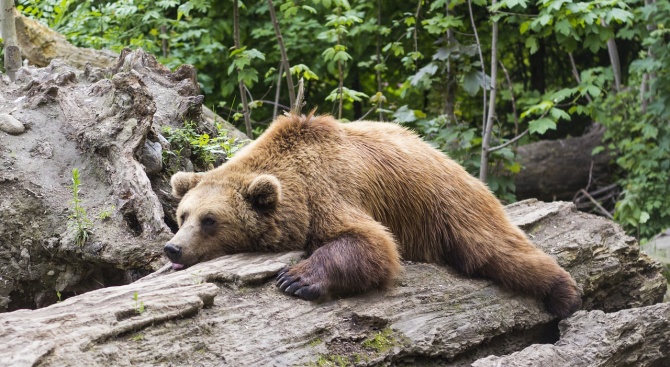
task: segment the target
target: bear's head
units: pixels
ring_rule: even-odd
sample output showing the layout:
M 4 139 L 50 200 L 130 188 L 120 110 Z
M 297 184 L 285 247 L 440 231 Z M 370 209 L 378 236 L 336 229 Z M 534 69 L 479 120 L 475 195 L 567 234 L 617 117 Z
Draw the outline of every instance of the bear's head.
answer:
M 179 230 L 164 248 L 165 253 L 172 263 L 174 269 L 179 269 L 227 254 L 261 251 L 264 244 L 276 242 L 279 234 L 275 219 L 275 215 L 282 198 L 281 184 L 276 177 L 268 174 L 252 175 L 246 174 L 214 175 L 178 172 L 171 179 L 173 196 L 182 197 L 176 213 Z

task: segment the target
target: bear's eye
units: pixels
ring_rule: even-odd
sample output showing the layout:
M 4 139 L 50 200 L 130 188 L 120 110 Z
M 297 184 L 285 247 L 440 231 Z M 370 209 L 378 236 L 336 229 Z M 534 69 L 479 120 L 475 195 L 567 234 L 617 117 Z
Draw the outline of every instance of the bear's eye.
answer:
M 213 218 L 209 217 L 206 217 L 201 220 L 201 224 L 206 227 L 210 227 L 214 225 L 216 222 Z

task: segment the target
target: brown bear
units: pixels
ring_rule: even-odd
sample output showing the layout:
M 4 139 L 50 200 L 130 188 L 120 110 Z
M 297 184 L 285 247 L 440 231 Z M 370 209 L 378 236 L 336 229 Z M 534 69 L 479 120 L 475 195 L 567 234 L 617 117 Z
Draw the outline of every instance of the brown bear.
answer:
M 581 306 L 581 299 L 575 281 L 554 259 L 535 247 L 518 227 L 510 223 L 500 203 L 482 182 L 468 174 L 462 167 L 406 129 L 393 123 L 365 122 L 341 123 L 329 116 L 310 116 L 291 115 L 279 117 L 260 137 L 220 167 L 202 174 L 177 172 L 171 180 L 174 195 L 182 198 L 177 211 L 179 230 L 164 249 L 176 270 L 223 255 L 244 252 L 279 252 L 303 249 L 311 256 L 279 274 L 277 284 L 282 291 L 309 300 L 331 295 L 356 293 L 389 285 L 401 270 L 400 259 L 451 265 L 467 275 L 489 278 L 511 289 L 541 297 L 550 312 L 561 317 L 567 317 Z

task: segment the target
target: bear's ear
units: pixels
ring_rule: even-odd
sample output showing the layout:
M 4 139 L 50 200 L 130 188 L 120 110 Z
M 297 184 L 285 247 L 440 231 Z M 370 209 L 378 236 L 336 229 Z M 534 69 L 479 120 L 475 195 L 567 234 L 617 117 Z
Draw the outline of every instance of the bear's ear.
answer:
M 248 187 L 244 196 L 246 200 L 250 202 L 255 207 L 259 209 L 274 209 L 281 200 L 281 185 L 278 179 L 272 175 L 263 174 L 255 178 Z
M 183 197 L 188 191 L 197 185 L 200 181 L 202 175 L 197 173 L 189 172 L 176 172 L 171 178 L 172 195 L 179 198 Z

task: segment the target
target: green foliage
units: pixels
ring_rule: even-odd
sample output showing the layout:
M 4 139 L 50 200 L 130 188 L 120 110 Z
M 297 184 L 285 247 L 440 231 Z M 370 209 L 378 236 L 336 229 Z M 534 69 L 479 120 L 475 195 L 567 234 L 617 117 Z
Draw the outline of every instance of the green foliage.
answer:
M 670 147 L 670 125 L 668 120 L 652 114 L 642 114 L 639 109 L 639 91 L 631 90 L 607 98 L 603 105 L 608 108 L 602 112 L 603 123 L 607 128 L 605 135 L 605 142 L 609 150 L 617 152 L 616 163 L 623 173 L 619 181 L 623 191 L 621 199 L 616 203 L 615 219 L 621 223 L 632 233 L 637 234 L 641 241 L 645 242 L 670 226 Z
M 217 163 L 217 159 L 225 160 L 230 158 L 242 147 L 249 142 L 246 140 L 241 140 L 227 136 L 227 132 L 220 123 L 216 124 L 217 132 L 215 137 L 208 134 L 199 132 L 195 122 L 191 121 L 184 121 L 184 128 L 173 128 L 166 125 L 163 129 L 163 133 L 171 146 L 171 150 L 163 150 L 163 161 L 166 162 L 170 156 L 175 157 L 178 159 L 182 157 L 182 153 L 187 150 L 191 153 L 185 158 L 194 159 L 194 164 L 198 165 L 203 171 L 211 168 Z
M 75 244 L 78 246 L 83 246 L 88 239 L 91 233 L 91 223 L 87 216 L 86 210 L 81 205 L 82 201 L 79 196 L 81 183 L 79 170 L 75 167 L 72 171 L 72 185 L 70 187 L 72 195 L 71 208 L 72 213 L 69 217 L 68 226 L 75 231 Z

